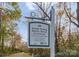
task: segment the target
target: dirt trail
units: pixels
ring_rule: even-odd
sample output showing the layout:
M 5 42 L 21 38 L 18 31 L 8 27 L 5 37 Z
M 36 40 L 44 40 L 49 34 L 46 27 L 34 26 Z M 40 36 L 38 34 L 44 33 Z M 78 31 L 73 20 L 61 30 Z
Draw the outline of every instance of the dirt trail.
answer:
M 19 53 L 13 54 L 7 57 L 33 57 L 28 53 L 21 52 Z

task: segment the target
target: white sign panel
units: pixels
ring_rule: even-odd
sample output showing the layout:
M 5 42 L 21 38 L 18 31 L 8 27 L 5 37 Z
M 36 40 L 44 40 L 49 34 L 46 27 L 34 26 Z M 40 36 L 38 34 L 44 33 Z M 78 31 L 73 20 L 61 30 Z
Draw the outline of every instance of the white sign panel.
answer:
M 49 26 L 50 28 L 49 24 L 40 22 L 30 22 L 29 25 L 29 46 L 32 47 L 49 47 L 50 43 L 50 30 Z

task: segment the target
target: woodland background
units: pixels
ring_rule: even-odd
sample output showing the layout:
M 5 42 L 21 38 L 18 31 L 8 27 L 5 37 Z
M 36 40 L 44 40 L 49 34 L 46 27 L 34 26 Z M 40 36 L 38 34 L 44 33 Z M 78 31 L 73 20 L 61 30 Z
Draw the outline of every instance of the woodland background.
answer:
M 79 2 L 75 3 L 76 2 L 67 3 L 69 2 L 58 2 L 54 4 L 52 3 L 54 2 L 46 2 L 48 3 L 44 2 L 46 3 L 42 2 L 33 2 L 34 5 L 37 10 L 33 12 L 30 13 L 33 18 L 34 16 L 37 17 L 48 19 L 50 19 L 50 11 L 52 4 L 53 4 L 55 11 L 55 41 L 56 39 L 55 44 L 56 47 L 55 51 L 56 53 L 55 54 L 56 56 L 60 56 L 64 57 L 66 56 L 71 57 L 73 56 L 78 57 L 79 55 Z M 14 57 L 19 55 L 20 56 L 27 56 L 28 58 L 28 56 L 32 57 L 30 56 L 43 57 L 50 57 L 50 48 L 28 48 L 27 43 L 27 42 L 22 41 L 22 39 L 21 35 L 17 33 L 18 29 L 17 31 L 17 24 L 18 26 L 17 22 L 20 22 L 19 18 L 22 17 L 21 12 L 21 8 L 20 10 L 19 6 L 17 2 L 6 2 L 2 3 L 8 5 L 6 6 L 2 6 L 4 5 L 0 6 L 0 56 L 12 56 Z M 23 23 L 25 23 L 32 20 L 33 19 L 28 19 L 28 21 L 26 20 L 27 21 Z M 7 8 L 7 7 L 8 6 L 12 7 L 11 8 Z M 46 21 L 48 20 L 44 20 L 42 21 Z

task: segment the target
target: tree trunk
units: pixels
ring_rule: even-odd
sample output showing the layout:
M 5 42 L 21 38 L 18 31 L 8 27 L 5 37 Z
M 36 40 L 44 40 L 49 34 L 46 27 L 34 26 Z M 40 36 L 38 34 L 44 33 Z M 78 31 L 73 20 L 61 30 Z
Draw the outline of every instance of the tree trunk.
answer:
M 78 26 L 79 24 L 79 2 L 77 2 L 77 16 Z M 77 38 L 79 39 L 79 26 L 77 29 L 77 35 L 78 37 Z
M 77 19 L 79 25 L 79 2 L 77 2 Z

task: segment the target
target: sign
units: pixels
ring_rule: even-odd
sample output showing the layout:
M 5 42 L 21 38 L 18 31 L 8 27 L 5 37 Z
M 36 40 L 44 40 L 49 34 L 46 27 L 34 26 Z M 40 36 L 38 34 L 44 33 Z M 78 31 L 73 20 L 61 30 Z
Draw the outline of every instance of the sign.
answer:
M 49 47 L 50 45 L 50 25 L 46 23 L 40 22 L 29 22 L 29 47 Z

